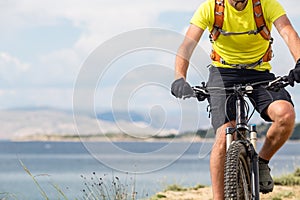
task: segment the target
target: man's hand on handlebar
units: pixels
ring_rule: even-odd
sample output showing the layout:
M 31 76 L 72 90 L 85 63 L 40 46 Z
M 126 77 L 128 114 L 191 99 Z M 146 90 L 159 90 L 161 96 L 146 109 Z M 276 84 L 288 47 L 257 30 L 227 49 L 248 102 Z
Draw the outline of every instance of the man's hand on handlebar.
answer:
M 186 98 L 193 97 L 194 95 L 194 91 L 190 85 L 186 82 L 184 78 L 181 78 L 174 81 L 171 86 L 171 91 L 172 95 L 173 95 L 178 98 Z
M 288 77 L 289 84 L 293 87 L 294 86 L 294 82 L 297 81 L 295 82 L 300 83 L 300 58 L 299 58 L 294 69 L 290 70 Z
M 180 98 L 187 99 L 185 98 L 195 97 L 200 101 L 204 101 L 205 99 L 209 99 L 210 96 L 209 89 L 203 81 L 201 86 L 197 86 L 191 87 L 189 83 L 183 78 L 179 78 L 172 83 L 171 88 L 171 92 L 175 97 Z M 289 85 L 294 86 L 294 82 L 300 83 L 300 59 L 299 59 L 296 64 L 295 68 L 289 72 L 289 75 L 285 76 L 280 76 L 275 79 L 276 80 L 270 81 L 265 81 L 254 83 L 253 82 L 252 86 L 257 85 L 264 85 L 265 88 L 269 90 L 277 92 L 278 91 L 282 88 L 283 88 Z M 223 89 L 228 89 L 232 90 L 232 87 L 228 88 L 220 88 Z M 249 85 L 245 88 L 246 90 Z M 254 89 L 251 86 L 252 90 Z

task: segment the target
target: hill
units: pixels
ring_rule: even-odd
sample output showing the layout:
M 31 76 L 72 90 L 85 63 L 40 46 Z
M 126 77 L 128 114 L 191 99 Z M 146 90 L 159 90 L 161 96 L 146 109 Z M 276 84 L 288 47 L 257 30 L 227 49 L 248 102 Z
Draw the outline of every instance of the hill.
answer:
M 90 139 L 97 140 L 106 137 L 116 137 L 120 139 L 124 138 L 129 140 L 133 138 L 142 138 L 161 137 L 169 137 L 169 135 L 177 135 L 178 131 L 171 129 L 158 129 L 137 118 L 134 122 L 123 120 L 116 122 L 107 121 L 95 118 L 85 113 L 80 114 L 76 114 L 76 120 L 74 117 L 72 112 L 57 109 L 45 108 L 41 108 L 37 109 L 22 109 L 0 110 L 0 122 L 1 127 L 0 132 L 0 140 L 67 140 Z
M 181 140 L 195 136 L 200 139 L 207 138 L 214 138 L 214 131 L 211 129 L 200 129 L 196 132 L 188 132 L 180 133 L 175 128 L 167 127 L 163 129 L 159 129 L 154 126 L 155 127 L 149 126 L 149 120 L 138 113 L 131 113 L 130 118 L 122 112 L 116 114 L 117 118 L 112 118 L 112 113 L 98 113 L 96 117 L 85 113 L 79 116 L 74 120 L 73 112 L 69 111 L 49 108 L 43 108 L 35 109 L 29 108 L 27 109 L 20 109 L 4 110 L 0 111 L 1 130 L 0 131 L 0 139 L 5 140 L 76 140 L 80 139 L 99 140 L 103 139 L 103 137 L 107 137 L 118 140 L 148 140 L 173 139 L 175 138 Z M 262 123 L 257 125 L 258 137 L 264 137 L 271 123 Z M 290 139 L 293 140 L 300 140 L 300 123 L 297 123 L 295 127 L 294 132 Z
M 266 136 L 267 131 L 271 125 L 271 123 L 260 123 L 262 124 L 258 124 L 257 127 L 258 138 L 262 138 Z M 214 133 L 212 129 L 199 129 L 195 134 L 201 138 L 212 138 L 214 137 Z M 300 123 L 296 123 L 292 136 L 291 135 L 290 140 L 300 140 Z M 192 133 L 185 133 L 188 134 L 194 134 Z

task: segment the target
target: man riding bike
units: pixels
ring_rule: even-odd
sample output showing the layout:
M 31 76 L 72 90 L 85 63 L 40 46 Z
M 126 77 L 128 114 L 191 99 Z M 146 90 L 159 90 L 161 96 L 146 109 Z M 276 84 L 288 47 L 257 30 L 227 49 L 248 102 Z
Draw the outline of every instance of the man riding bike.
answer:
M 207 85 L 211 87 L 233 86 L 234 84 L 255 82 L 275 79 L 275 75 L 270 72 L 272 68 L 269 62 L 272 57 L 271 45 L 273 40 L 270 35 L 273 24 L 287 45 L 296 63 L 296 67 L 289 72 L 289 79 L 290 85 L 294 86 L 294 82 L 300 83 L 300 38 L 291 24 L 283 8 L 277 0 L 206 0 L 198 9 L 195 13 L 192 19 L 184 40 L 179 49 L 176 57 L 175 72 L 175 80 L 172 84 L 172 94 L 179 98 L 194 92 L 186 80 L 186 76 L 189 64 L 189 60 L 205 29 L 209 29 L 213 52 L 211 53 L 212 63 L 209 69 L 209 77 Z M 274 185 L 268 165 L 269 161 L 272 157 L 288 139 L 293 131 L 295 120 L 295 113 L 292 101 L 288 92 L 284 88 L 277 92 L 268 91 L 261 86 L 252 96 L 251 102 L 264 120 L 271 122 L 273 123 L 267 132 L 265 141 L 259 153 L 259 163 L 260 191 L 264 193 L 272 192 Z M 214 200 L 224 200 L 224 173 L 225 152 L 225 128 L 235 123 L 234 109 L 228 101 L 226 109 L 225 104 L 226 97 L 219 95 L 210 95 L 209 102 L 211 107 L 212 123 L 216 133 L 216 138 L 211 152 L 210 163 L 211 178 Z

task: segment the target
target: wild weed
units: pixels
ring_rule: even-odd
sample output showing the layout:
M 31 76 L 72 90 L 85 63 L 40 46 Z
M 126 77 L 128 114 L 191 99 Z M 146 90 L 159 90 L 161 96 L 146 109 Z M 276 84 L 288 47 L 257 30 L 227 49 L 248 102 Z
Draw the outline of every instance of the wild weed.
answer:
M 123 183 L 121 182 L 119 177 L 117 176 L 111 175 L 113 176 L 109 179 L 105 173 L 103 177 L 98 177 L 96 173 L 97 172 L 93 172 L 91 177 L 90 178 L 84 177 L 86 176 L 81 175 L 81 177 L 84 181 L 85 188 L 82 190 L 83 194 L 83 199 L 86 200 L 136 200 L 137 198 L 137 193 L 135 190 L 135 179 L 130 178 L 130 182 L 127 181 L 127 177 Z

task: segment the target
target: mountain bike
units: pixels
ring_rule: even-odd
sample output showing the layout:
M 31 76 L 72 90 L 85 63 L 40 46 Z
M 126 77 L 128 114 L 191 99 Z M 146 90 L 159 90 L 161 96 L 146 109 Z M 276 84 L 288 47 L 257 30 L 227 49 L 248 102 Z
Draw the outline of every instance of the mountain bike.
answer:
M 236 113 L 236 122 L 234 126 L 226 128 L 226 156 L 224 170 L 224 196 L 226 200 L 259 200 L 259 177 L 258 154 L 256 148 L 257 137 L 256 124 L 248 124 L 248 123 L 254 112 L 254 108 L 249 117 L 249 105 L 246 99 L 247 95 L 251 93 L 258 87 L 264 87 L 269 90 L 278 91 L 282 88 L 286 87 L 289 84 L 287 76 L 281 76 L 272 81 L 266 81 L 248 84 L 240 84 L 229 87 L 207 87 L 203 81 L 202 86 L 197 86 L 193 87 L 194 93 L 193 97 L 195 97 L 200 101 L 202 101 L 214 94 L 220 94 L 225 91 L 230 95 L 226 98 L 235 97 Z

